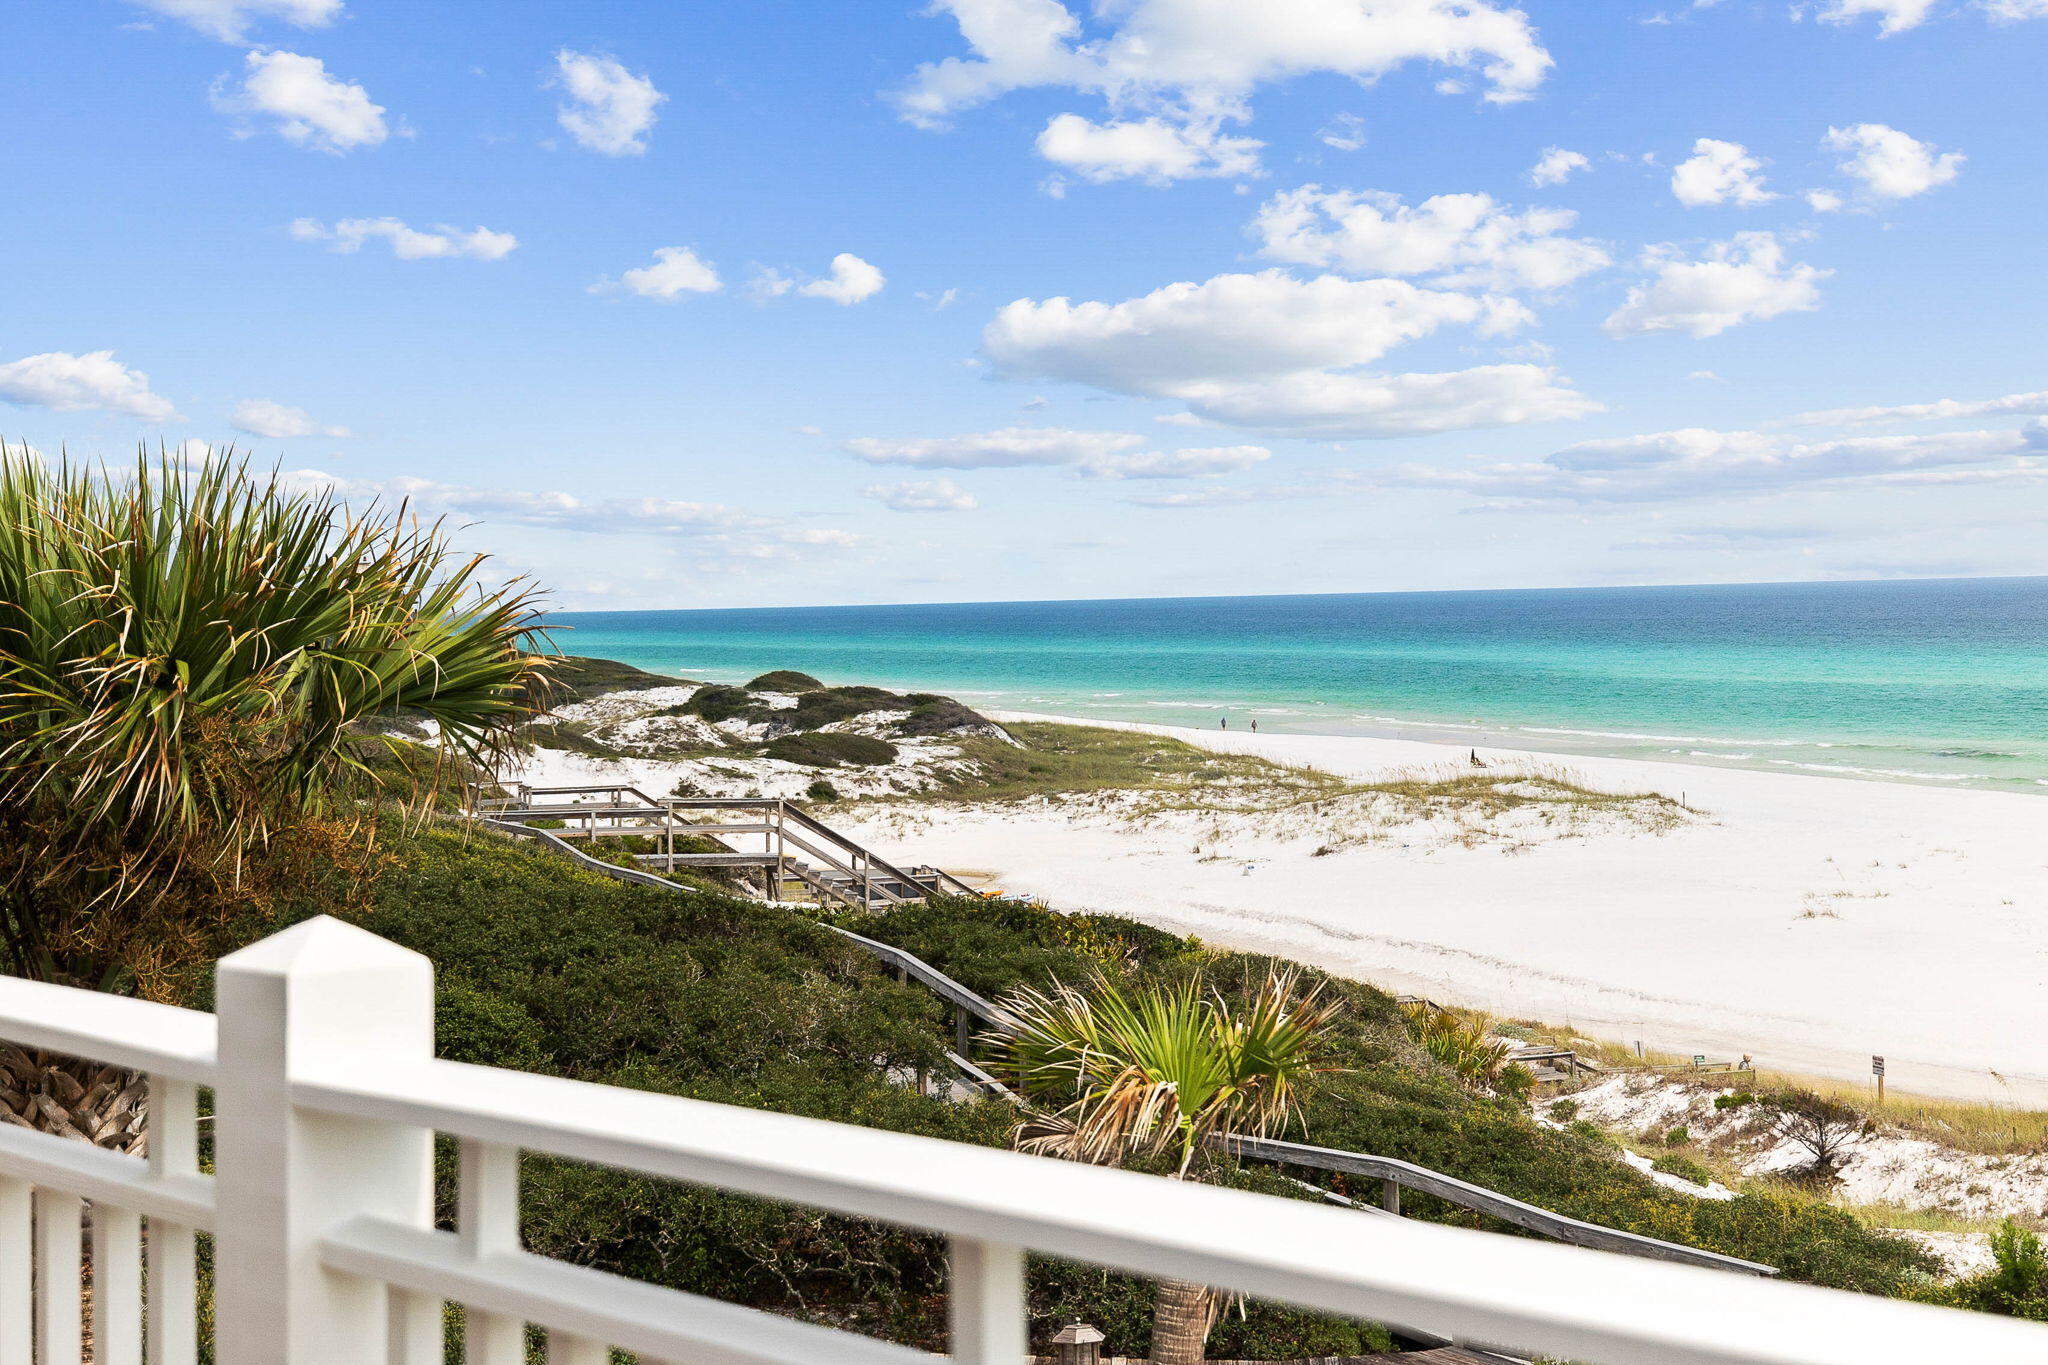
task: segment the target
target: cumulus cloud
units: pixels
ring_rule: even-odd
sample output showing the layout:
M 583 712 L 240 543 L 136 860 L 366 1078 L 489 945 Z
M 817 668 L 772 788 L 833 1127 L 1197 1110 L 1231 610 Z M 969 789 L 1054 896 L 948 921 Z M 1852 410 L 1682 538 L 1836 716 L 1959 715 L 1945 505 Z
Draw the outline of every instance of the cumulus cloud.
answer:
M 1727 204 L 1749 207 L 1769 202 L 1779 196 L 1765 189 L 1761 173 L 1763 162 L 1738 143 L 1703 137 L 1696 140 L 1692 156 L 1675 167 L 1670 183 L 1673 195 L 1688 207 Z
M 924 64 L 896 99 L 907 118 L 923 124 L 939 123 L 955 112 L 1020 88 L 1059 86 L 1108 95 L 1129 103 L 1162 102 L 1201 111 L 1236 106 L 1260 84 L 1325 71 L 1368 83 L 1413 60 L 1478 70 L 1496 103 L 1528 98 L 1552 64 L 1523 13 L 1482 0 L 1324 0 L 1279 11 L 1257 0 L 1128 0 L 1111 11 L 1111 30 L 1099 39 L 1083 40 L 1080 19 L 1058 0 L 937 0 L 932 12 L 952 15 L 973 55 Z
M 1804 197 L 1810 209 L 1817 213 L 1831 213 L 1840 211 L 1846 206 L 1842 196 L 1832 191 L 1815 189 L 1804 192 Z
M 1075 113 L 1055 115 L 1038 137 L 1036 147 L 1042 157 L 1095 183 L 1134 178 L 1156 186 L 1187 178 L 1251 176 L 1259 172 L 1258 152 L 1265 144 L 1253 139 L 1223 135 L 1217 121 L 1177 122 L 1157 117 L 1096 123 Z
M 1409 62 L 1433 62 L 1477 73 L 1487 84 L 1487 100 L 1502 103 L 1530 98 L 1553 62 L 1522 12 L 1484 0 L 1324 0 L 1277 9 L 1261 0 L 1129 0 L 1092 9 L 1102 33 L 1085 35 L 1081 18 L 1058 0 L 935 0 L 929 12 L 952 16 L 970 52 L 921 65 L 894 100 L 906 120 L 923 127 L 943 127 L 954 113 L 1019 89 L 1053 87 L 1102 96 L 1117 121 L 1060 125 L 1057 142 L 1103 168 L 1138 163 L 1136 174 L 1171 180 L 1177 173 L 1229 175 L 1247 172 L 1217 168 L 1255 158 L 1258 143 L 1217 133 L 1219 121 L 1248 119 L 1250 97 L 1259 85 L 1314 73 L 1334 73 L 1368 84 Z M 1152 125 L 1161 120 L 1180 126 L 1178 136 Z
M 1259 211 L 1250 229 L 1261 241 L 1260 254 L 1270 259 L 1364 275 L 1429 276 L 1440 285 L 1504 291 L 1557 289 L 1611 263 L 1605 249 L 1590 240 L 1560 235 L 1577 221 L 1575 212 L 1537 207 L 1517 214 L 1483 193 L 1439 194 L 1410 207 L 1396 193 L 1329 190 L 1310 185 L 1274 196 Z
M 343 0 L 130 0 L 143 9 L 183 22 L 200 32 L 226 42 L 243 42 L 250 26 L 262 20 L 275 19 L 302 28 L 325 27 L 343 12 Z
M 0 366 L 0 401 L 62 412 L 101 410 L 124 413 L 153 423 L 180 420 L 173 404 L 150 390 L 148 375 L 117 362 L 111 349 L 83 354 L 52 352 L 28 356 Z
M 880 292 L 885 287 L 886 279 L 882 271 L 856 255 L 842 252 L 832 258 L 830 276 L 800 285 L 796 290 L 799 295 L 825 299 L 843 306 L 858 303 Z
M 395 217 L 373 219 L 340 219 L 331 228 L 312 218 L 295 219 L 289 229 L 294 239 L 330 242 L 334 251 L 354 254 L 371 240 L 384 240 L 397 258 L 405 260 L 451 258 L 501 260 L 519 246 L 515 235 L 481 227 L 465 230 L 441 224 L 430 230 L 415 229 Z
M 1376 486 L 1449 490 L 1498 501 L 1616 503 L 1754 495 L 1799 486 L 1917 486 L 1971 483 L 2032 483 L 2048 481 L 2048 425 L 2038 423 L 2017 431 L 1979 431 L 1923 436 L 1863 437 L 1813 442 L 1759 432 L 1688 429 L 1580 443 L 1529 463 L 1473 463 L 1461 466 L 1404 465 L 1358 476 Z
M 1919 404 L 1841 408 L 1800 413 L 1785 420 L 1788 425 L 1841 426 L 1883 424 L 1945 419 L 1967 419 L 2015 415 L 2048 416 L 2048 390 L 1981 400 L 1944 399 Z
M 671 303 L 686 294 L 716 293 L 724 286 L 713 265 L 685 246 L 656 248 L 654 264 L 624 271 L 616 282 L 606 278 L 589 287 L 593 293 L 622 289 L 642 297 Z
M 1832 272 L 1786 261 L 1781 243 L 1769 232 L 1747 232 L 1709 246 L 1700 258 L 1689 258 L 1673 245 L 1651 248 L 1642 262 L 1653 278 L 1632 288 L 1623 304 L 1605 320 L 1604 328 L 1610 336 L 1620 337 L 1678 330 L 1697 338 L 1712 337 L 1734 326 L 1795 311 L 1811 311 L 1819 306 L 1818 282 Z
M 565 48 L 556 53 L 557 73 L 554 82 L 568 97 L 558 108 L 558 123 L 585 149 L 611 156 L 641 155 L 648 149 L 647 136 L 655 122 L 657 106 L 668 98 L 647 77 L 631 73 L 611 56 L 581 53 Z
M 1553 146 L 1545 149 L 1539 160 L 1528 172 L 1527 177 L 1530 184 L 1538 187 L 1563 184 L 1575 173 L 1589 169 L 1590 161 L 1583 153 Z
M 1327 274 L 1307 281 L 1272 270 L 1174 284 L 1121 303 L 1020 299 L 1002 309 L 983 331 L 983 349 L 1006 377 L 1068 380 L 1111 392 L 1183 401 L 1193 418 L 1285 434 L 1389 436 L 1582 415 L 1598 408 L 1546 369 L 1525 365 L 1484 367 L 1454 374 L 1386 375 L 1359 372 L 1394 347 L 1455 323 L 1491 336 L 1526 323 L 1527 308 L 1509 299 L 1426 289 L 1398 279 L 1349 280 Z
M 241 84 L 232 89 L 225 77 L 215 85 L 212 97 L 216 109 L 229 113 L 270 119 L 279 135 L 296 144 L 337 155 L 354 148 L 379 145 L 389 136 L 383 107 L 373 103 L 363 87 L 329 75 L 320 59 L 283 51 L 249 51 Z
M 1897 200 L 1917 196 L 1955 179 L 1965 158 L 1961 152 L 1939 153 L 1932 143 L 1923 142 L 1884 124 L 1866 123 L 1845 127 L 1830 127 L 1822 142 L 1823 147 L 1841 155 L 1840 172 L 1862 182 L 1868 194 L 1882 200 Z
M 1915 27 L 1925 21 L 1935 6 L 1937 0 L 1827 0 L 1818 17 L 1824 22 L 1846 25 L 1867 16 L 1877 18 L 1882 36 L 1889 36 Z
M 892 510 L 902 512 L 942 512 L 975 510 L 979 504 L 974 496 L 948 479 L 938 479 L 869 485 L 862 490 L 862 496 L 876 500 Z
M 2012 22 L 2037 18 L 2048 18 L 2048 0 L 1980 0 L 1982 7 L 1995 22 Z
M 306 410 L 263 399 L 246 399 L 237 403 L 230 416 L 230 425 L 243 433 L 266 438 L 288 438 L 316 436 L 341 438 L 351 436 L 347 428 L 326 426 L 315 421 Z

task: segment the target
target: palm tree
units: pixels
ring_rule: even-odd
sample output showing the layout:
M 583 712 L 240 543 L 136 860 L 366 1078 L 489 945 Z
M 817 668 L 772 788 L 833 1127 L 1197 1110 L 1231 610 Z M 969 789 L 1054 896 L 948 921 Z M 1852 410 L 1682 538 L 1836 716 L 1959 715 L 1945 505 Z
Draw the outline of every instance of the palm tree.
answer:
M 1534 1086 L 1535 1076 L 1526 1066 L 1512 1060 L 1513 1044 L 1494 1035 L 1494 1022 L 1486 1017 L 1415 1002 L 1405 1007 L 1410 1031 L 1423 1050 L 1470 1088 L 1518 1098 L 1525 1097 Z
M 31 451 L 0 449 L 0 968 L 18 975 L 163 996 L 208 949 L 207 930 L 263 879 L 265 866 L 324 820 L 352 827 L 376 757 L 358 722 L 401 710 L 432 723 L 445 762 L 488 762 L 531 710 L 533 602 L 523 587 L 478 588 L 479 560 L 453 554 L 438 524 L 422 525 L 400 508 L 347 509 L 334 493 L 255 476 L 229 453 L 194 466 L 166 457 L 121 471 L 45 462 Z M 0 1057 L 0 1120 L 22 1113 L 108 1144 L 121 1141 L 114 1111 L 134 1099 L 127 1084 L 92 1067 L 52 1082 L 49 1058 Z
M 1083 991 L 1056 981 L 1048 992 L 1025 988 L 1003 1002 L 1016 1021 L 1014 1030 L 993 1036 L 994 1069 L 1029 1099 L 1058 1108 L 1026 1119 L 1016 1134 L 1021 1149 L 1103 1164 L 1131 1155 L 1168 1156 L 1175 1161 L 1174 1179 L 1187 1179 L 1210 1138 L 1223 1132 L 1263 1135 L 1278 1129 L 1297 1112 L 1303 1087 L 1314 1075 L 1339 1069 L 1329 1027 L 1339 1008 L 1315 987 L 1300 990 L 1295 972 L 1272 972 L 1247 1002 L 1235 1003 L 1193 977 L 1176 985 L 1128 993 L 1098 973 Z M 1156 1294 L 1152 1358 L 1156 1365 L 1200 1365 L 1221 1300 L 1205 1286 L 1163 1279 Z

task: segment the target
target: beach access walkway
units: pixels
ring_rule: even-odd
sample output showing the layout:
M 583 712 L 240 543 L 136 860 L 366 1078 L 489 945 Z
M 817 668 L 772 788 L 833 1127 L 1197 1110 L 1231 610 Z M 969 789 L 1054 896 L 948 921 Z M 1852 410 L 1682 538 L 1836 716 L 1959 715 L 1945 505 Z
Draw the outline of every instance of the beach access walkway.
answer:
M 470 813 L 484 823 L 545 832 L 555 840 L 580 842 L 586 849 L 602 840 L 632 839 L 656 847 L 631 854 L 635 864 L 654 870 L 717 869 L 728 873 L 745 893 L 771 901 L 812 900 L 870 910 L 922 902 L 930 895 L 979 896 L 978 890 L 933 865 L 901 868 L 828 826 L 791 799 L 770 797 L 652 797 L 633 785 L 537 786 L 515 784 L 507 796 L 487 796 L 476 786 L 470 792 Z

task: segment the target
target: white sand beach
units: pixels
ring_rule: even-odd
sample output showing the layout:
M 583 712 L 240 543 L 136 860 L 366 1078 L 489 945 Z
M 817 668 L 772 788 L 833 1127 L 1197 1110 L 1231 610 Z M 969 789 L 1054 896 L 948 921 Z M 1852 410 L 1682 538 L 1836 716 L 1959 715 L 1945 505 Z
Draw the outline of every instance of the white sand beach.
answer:
M 1059 909 L 1115 912 L 1235 948 L 1282 954 L 1394 989 L 1685 1055 L 1753 1056 L 1762 1067 L 1867 1081 L 1873 1053 L 1885 1056 L 1892 1090 L 2044 1107 L 2048 1094 L 2048 798 L 1931 786 L 1483 749 L 1489 765 L 1562 770 L 1596 789 L 1680 796 L 1699 816 L 1664 832 L 1618 819 L 1571 829 L 1507 828 L 1507 837 L 1476 838 L 1457 822 L 1397 823 L 1372 840 L 1329 848 L 1328 825 L 1269 813 L 1142 815 L 1097 796 L 992 805 L 868 803 L 834 809 L 833 823 L 892 859 L 979 873 Z M 1209 747 L 1364 779 L 1420 770 L 1470 771 L 1467 749 L 1405 740 L 1128 726 Z M 663 793 L 681 776 L 702 782 L 702 766 L 651 759 L 608 760 L 543 749 L 526 761 L 525 779 L 539 784 L 624 779 Z M 736 787 L 801 794 L 817 770 L 755 759 Z M 907 768 L 834 771 L 847 796 L 881 788 Z M 621 695 L 623 709 L 672 698 L 665 692 Z
M 845 825 L 888 855 L 986 871 L 1060 909 L 1113 911 L 1233 947 L 1283 954 L 1387 986 L 1509 1015 L 1572 1023 L 1592 1035 L 1688 1054 L 1751 1054 L 1765 1067 L 1868 1080 L 1872 1054 L 1884 1055 L 1895 1091 L 2048 1105 L 2048 801 L 2032 796 L 1714 768 L 1484 750 L 1488 763 L 1563 765 L 1595 787 L 1682 795 L 1707 818 L 1667 833 L 1612 831 L 1508 847 L 1411 837 L 1315 857 L 1313 832 L 1223 827 L 1196 852 L 1186 827 L 1163 821 L 1148 828 L 1044 807 L 870 816 Z M 1359 777 L 1467 764 L 1466 750 L 1406 741 L 1134 726 L 1201 745 Z

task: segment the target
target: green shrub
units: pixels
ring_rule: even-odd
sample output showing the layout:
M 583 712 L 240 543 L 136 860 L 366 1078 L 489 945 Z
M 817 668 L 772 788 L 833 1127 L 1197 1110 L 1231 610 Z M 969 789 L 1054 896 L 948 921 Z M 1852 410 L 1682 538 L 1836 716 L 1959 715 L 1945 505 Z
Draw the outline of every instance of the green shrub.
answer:
M 1574 1099 L 1562 1098 L 1552 1102 L 1548 1107 L 1547 1112 L 1550 1118 L 1561 1123 L 1567 1123 L 1576 1118 L 1580 1110 L 1580 1104 Z
M 927 702 L 917 702 L 911 698 L 904 699 L 913 703 L 909 714 L 895 724 L 898 732 L 907 736 L 931 736 L 962 730 L 978 730 L 991 725 L 987 718 L 956 700 L 940 697 Z
M 1677 1177 L 1697 1185 L 1705 1186 L 1712 1182 L 1712 1174 L 1697 1161 L 1678 1153 L 1666 1153 L 1652 1162 L 1652 1170 Z
M 1713 1102 L 1715 1109 L 1723 1111 L 1755 1104 L 1755 1096 L 1748 1092 L 1734 1092 L 1716 1096 Z
M 2048 1252 L 2039 1236 L 2008 1217 L 1990 1239 L 1996 1268 L 1982 1275 L 1950 1287 L 1947 1300 L 1956 1306 L 2048 1323 Z
M 697 690 L 682 706 L 683 712 L 696 715 L 713 724 L 738 717 L 754 722 L 772 713 L 743 689 L 726 685 L 707 685 Z
M 825 688 L 800 694 L 795 707 L 775 714 L 802 730 L 813 730 L 875 711 L 899 711 L 912 709 L 907 699 L 882 689 L 862 685 L 836 688 Z
M 821 778 L 810 783 L 806 789 L 806 798 L 815 801 L 835 801 L 839 799 L 839 793 L 831 783 Z
M 1670 1129 L 1663 1135 L 1662 1140 L 1664 1145 L 1672 1147 L 1684 1146 L 1690 1143 L 1692 1139 L 1688 1129 L 1682 1125 Z
M 839 732 L 786 734 L 768 743 L 763 752 L 771 758 L 812 767 L 873 766 L 894 762 L 898 754 L 896 746 L 890 742 L 868 736 Z
M 752 692 L 768 692 L 780 694 L 796 694 L 819 690 L 825 685 L 808 674 L 792 670 L 774 670 L 756 677 L 745 685 L 745 690 Z

